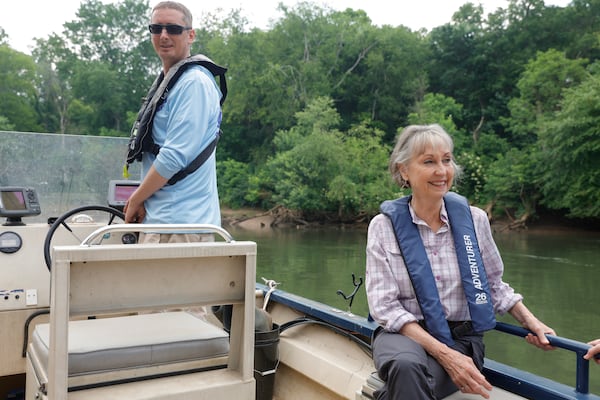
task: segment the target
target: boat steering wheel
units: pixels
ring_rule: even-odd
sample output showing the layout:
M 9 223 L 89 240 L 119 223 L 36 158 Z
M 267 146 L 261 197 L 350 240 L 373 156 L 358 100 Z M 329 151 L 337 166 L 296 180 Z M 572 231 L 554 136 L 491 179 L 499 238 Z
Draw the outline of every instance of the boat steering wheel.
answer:
M 99 205 L 89 205 L 76 208 L 66 212 L 56 219 L 52 224 L 46 236 L 44 243 L 44 254 L 45 262 L 49 271 L 51 271 L 52 262 L 51 259 L 51 244 L 56 232 L 61 226 L 76 237 L 73 231 L 67 222 L 68 219 L 73 216 L 85 212 L 94 211 L 98 211 L 102 213 L 107 213 L 109 216 L 107 225 L 111 225 L 116 217 L 124 221 L 125 216 L 121 211 L 111 207 Z M 82 239 L 78 238 L 80 244 Z

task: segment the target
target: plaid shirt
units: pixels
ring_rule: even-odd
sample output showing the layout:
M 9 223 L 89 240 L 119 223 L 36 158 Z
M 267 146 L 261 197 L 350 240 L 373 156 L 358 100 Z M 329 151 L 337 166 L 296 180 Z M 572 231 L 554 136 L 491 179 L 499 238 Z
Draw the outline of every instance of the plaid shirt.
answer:
M 388 331 L 397 332 L 408 322 L 423 320 L 423 316 L 414 291 L 389 218 L 380 213 L 369 224 L 366 252 L 366 288 L 371 316 Z M 443 204 L 440 216 L 444 225 L 437 232 L 433 232 L 426 223 L 417 216 L 409 205 L 412 220 L 417 226 L 431 266 L 447 321 L 464 321 L 471 320 L 463 288 L 453 239 L 445 206 Z M 504 266 L 499 252 L 493 239 L 488 219 L 484 211 L 475 207 L 470 208 L 492 298 L 495 313 L 504 314 L 523 298 L 502 280 Z

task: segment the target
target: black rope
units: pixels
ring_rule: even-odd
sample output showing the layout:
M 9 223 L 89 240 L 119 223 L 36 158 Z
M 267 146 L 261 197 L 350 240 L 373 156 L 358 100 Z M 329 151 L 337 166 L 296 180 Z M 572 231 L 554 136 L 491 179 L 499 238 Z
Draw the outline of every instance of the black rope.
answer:
M 324 321 L 306 317 L 301 317 L 294 320 L 289 321 L 281 325 L 280 326 L 280 332 L 283 332 L 288 329 L 302 324 L 315 324 L 323 326 L 337 333 L 350 339 L 356 343 L 368 354 L 372 357 L 372 350 L 371 345 L 367 342 L 361 339 L 351 332 L 347 330 L 338 327 L 330 323 Z
M 42 309 L 31 314 L 27 319 L 25 323 L 24 330 L 24 340 L 22 350 L 22 357 L 25 358 L 26 356 L 28 342 L 29 330 L 29 326 L 32 320 L 37 317 L 41 315 L 49 314 L 51 310 L 47 309 Z

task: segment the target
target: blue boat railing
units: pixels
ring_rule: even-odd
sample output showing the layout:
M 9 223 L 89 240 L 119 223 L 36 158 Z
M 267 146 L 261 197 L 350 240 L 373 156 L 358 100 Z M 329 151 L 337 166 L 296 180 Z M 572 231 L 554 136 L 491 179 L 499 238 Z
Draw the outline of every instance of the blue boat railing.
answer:
M 581 342 L 558 336 L 550 335 L 546 335 L 547 338 L 552 346 L 572 351 L 576 354 L 576 384 L 575 388 L 577 392 L 585 394 L 589 393 L 589 361 L 583 358 L 590 346 Z M 502 332 L 521 337 L 524 337 L 531 332 L 526 329 L 506 323 L 501 322 L 497 322 L 495 329 Z

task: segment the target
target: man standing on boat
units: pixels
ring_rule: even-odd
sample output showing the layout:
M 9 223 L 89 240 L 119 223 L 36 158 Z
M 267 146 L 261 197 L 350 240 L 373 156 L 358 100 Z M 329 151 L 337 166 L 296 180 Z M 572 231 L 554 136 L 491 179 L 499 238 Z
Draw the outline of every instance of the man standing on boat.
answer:
M 444 398 L 457 390 L 489 398 L 492 387 L 481 372 L 484 358 L 483 332 L 495 328 L 495 313 L 509 313 L 524 327 L 532 332 L 525 338 L 528 342 L 543 349 L 553 349 L 544 334 L 556 335 L 554 331 L 536 318 L 522 302 L 522 297 L 502 280 L 503 263 L 493 239 L 486 213 L 482 209 L 470 206 L 465 198 L 449 191 L 461 168 L 454 162 L 452 138 L 438 125 L 417 126 L 406 127 L 398 138 L 390 159 L 389 168 L 393 178 L 402 187 L 411 189 L 413 195 L 382 203 L 380 213 L 370 222 L 367 243 L 366 289 L 371 315 L 382 327 L 373 340 L 373 359 L 379 375 L 385 383 L 382 389 L 375 393 L 377 400 L 409 399 L 414 400 L 432 400 Z
M 192 16 L 188 8 L 177 2 L 165 1 L 159 3 L 153 8 L 149 28 L 153 48 L 162 62 L 162 71 L 150 89 L 133 128 L 127 163 L 137 160 L 142 160 L 142 181 L 125 206 L 125 223 L 171 224 L 210 224 L 220 226 L 221 218 L 217 186 L 215 148 L 219 135 L 222 116 L 221 103 L 225 96 L 213 77 L 220 74 L 222 90 L 225 68 L 218 66 L 203 55 L 191 56 L 191 47 L 196 35 L 192 25 Z M 212 235 L 194 234 L 181 234 L 173 235 L 147 234 L 140 238 L 140 242 L 197 241 L 212 240 Z

